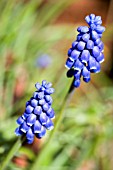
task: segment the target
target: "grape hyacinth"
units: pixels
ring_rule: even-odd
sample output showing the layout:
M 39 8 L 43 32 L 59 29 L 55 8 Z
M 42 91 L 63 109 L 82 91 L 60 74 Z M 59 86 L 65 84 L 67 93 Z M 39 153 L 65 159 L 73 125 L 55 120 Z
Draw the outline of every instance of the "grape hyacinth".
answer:
M 46 133 L 46 129 L 48 130 L 52 130 L 54 127 L 54 125 L 51 119 L 52 119 L 55 117 L 53 108 L 51 106 L 53 101 L 51 96 L 50 96 L 53 92 L 54 94 L 54 88 L 51 88 L 52 84 L 53 83 L 47 83 L 46 80 L 43 80 L 41 85 L 38 83 L 35 84 L 36 90 L 30 100 L 26 102 L 26 106 L 24 114 L 17 119 L 17 124 L 18 122 L 19 126 L 20 127 L 16 128 L 15 133 L 17 136 L 26 135 L 27 141 L 30 145 L 34 140 L 34 136 L 36 136 L 38 138 L 42 138 Z
M 73 84 L 76 88 L 80 86 L 81 77 L 83 77 L 83 81 L 87 82 L 86 83 L 90 81 L 91 77 L 90 78 L 90 73 L 96 73 L 100 72 L 101 69 L 100 64 L 101 63 L 104 61 L 104 57 L 103 53 L 104 45 L 102 41 L 101 40 L 102 34 L 105 30 L 105 27 L 101 26 L 102 22 L 101 18 L 100 16 L 96 16 L 93 14 L 89 14 L 91 15 L 86 16 L 85 20 L 89 26 L 82 26 L 78 27 L 77 31 L 80 33 L 77 35 L 77 39 L 72 43 L 72 47 L 68 50 L 68 58 L 65 65 L 68 68 L 67 77 L 74 77 L 74 81 Z
M 44 68 L 43 69 L 48 67 L 52 64 L 52 60 L 51 56 L 50 56 L 46 54 L 43 54 L 39 56 L 36 61 L 36 66 L 40 68 Z

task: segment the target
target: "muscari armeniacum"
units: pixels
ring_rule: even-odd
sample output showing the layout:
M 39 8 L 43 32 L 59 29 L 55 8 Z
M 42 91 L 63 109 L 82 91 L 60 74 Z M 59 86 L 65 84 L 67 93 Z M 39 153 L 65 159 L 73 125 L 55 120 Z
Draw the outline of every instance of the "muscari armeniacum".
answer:
M 16 128 L 15 133 L 17 136 L 25 135 L 27 139 L 27 141 L 30 145 L 34 140 L 34 136 L 36 136 L 38 138 L 42 138 L 46 133 L 46 129 L 48 130 L 52 130 L 54 127 L 54 125 L 51 119 L 52 119 L 55 117 L 53 108 L 51 106 L 53 101 L 51 96 L 50 96 L 53 92 L 54 94 L 54 88 L 50 87 L 53 85 L 51 83 L 47 83 L 46 80 L 43 80 L 41 85 L 38 83 L 35 84 L 36 90 L 30 100 L 26 102 L 26 106 L 24 114 L 17 119 L 17 124 L 18 122 L 19 126 L 20 127 Z
M 96 16 L 93 14 L 92 14 L 88 16 L 87 15 L 85 19 L 89 27 L 87 26 L 82 26 L 78 27 L 77 31 L 80 33 L 77 35 L 77 39 L 72 43 L 72 47 L 68 50 L 68 58 L 66 62 L 65 66 L 69 69 L 67 73 L 67 77 L 74 77 L 74 79 L 73 84 L 76 88 L 80 86 L 81 78 L 82 76 L 83 78 L 83 79 L 86 83 L 90 81 L 91 78 L 90 73 L 96 73 L 100 72 L 101 69 L 100 64 L 101 63 L 104 61 L 104 57 L 103 53 L 104 45 L 102 41 L 101 40 L 102 34 L 105 30 L 105 27 L 101 26 L 102 22 L 101 18 L 100 16 Z
M 47 55 L 48 54 L 43 54 L 39 56 L 36 60 L 36 66 L 40 68 L 44 68 L 43 69 L 48 67 L 52 64 L 52 60 L 51 56 Z

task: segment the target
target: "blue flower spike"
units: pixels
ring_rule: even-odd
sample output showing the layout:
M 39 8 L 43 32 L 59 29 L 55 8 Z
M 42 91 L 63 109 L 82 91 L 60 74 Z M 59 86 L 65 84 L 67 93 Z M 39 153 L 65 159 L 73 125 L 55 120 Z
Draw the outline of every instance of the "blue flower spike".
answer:
M 39 139 L 46 135 L 46 130 L 52 130 L 54 127 L 54 123 L 53 125 L 52 119 L 55 118 L 55 114 L 53 109 L 51 106 L 53 101 L 51 96 L 50 96 L 53 92 L 54 94 L 54 89 L 50 86 L 52 86 L 52 83 L 47 83 L 46 80 L 43 80 L 41 85 L 38 83 L 35 84 L 36 90 L 30 100 L 26 102 L 26 106 L 25 111 L 22 116 L 20 116 L 17 120 L 17 124 L 20 126 L 16 128 L 15 133 L 18 136 L 25 135 L 27 139 L 27 143 L 29 144 L 33 143 L 35 135 Z
M 68 50 L 68 57 L 65 65 L 68 70 L 67 73 L 67 77 L 74 77 L 73 86 L 77 88 L 80 86 L 81 81 L 81 77 L 83 77 L 83 81 L 87 83 L 89 82 L 91 78 L 90 74 L 92 73 L 96 73 L 100 72 L 101 68 L 100 64 L 104 61 L 104 55 L 103 53 L 104 49 L 104 45 L 102 41 L 101 40 L 102 35 L 105 30 L 105 27 L 101 26 L 102 22 L 101 18 L 100 16 L 96 16 L 93 14 L 89 14 L 91 15 L 86 16 L 85 20 L 86 22 L 89 26 L 81 26 L 76 30 L 80 33 L 77 36 L 76 40 L 72 43 L 72 47 Z

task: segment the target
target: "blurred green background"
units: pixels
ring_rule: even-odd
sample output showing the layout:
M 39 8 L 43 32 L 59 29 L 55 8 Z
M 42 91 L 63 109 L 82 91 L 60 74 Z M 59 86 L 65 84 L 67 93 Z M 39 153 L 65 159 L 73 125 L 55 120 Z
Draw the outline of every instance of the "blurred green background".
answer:
M 103 41 L 105 45 L 105 61 L 102 65 L 102 70 L 99 74 L 93 75 L 90 83 L 86 84 L 82 81 L 80 88 L 75 90 L 74 96 L 64 112 L 64 117 L 51 145 L 43 156 L 43 161 L 36 170 L 113 170 L 113 47 L 113 19 L 112 15 L 113 5 L 113 0 L 47 0 L 0 0 L 0 163 L 2 163 L 10 149 L 17 139 L 14 133 L 15 128 L 17 127 L 16 120 L 19 115 L 23 114 L 26 102 L 31 96 L 35 89 L 34 84 L 45 79 L 52 82 L 56 91 L 53 96 L 54 100 L 53 107 L 56 113 L 56 117 L 60 114 L 59 110 L 62 102 L 66 94 L 70 84 L 70 80 L 66 78 L 66 70 L 64 66 L 67 56 L 67 51 L 75 39 L 77 34 L 76 29 L 79 25 L 86 25 L 84 20 L 85 16 L 91 13 L 102 16 L 103 24 L 106 28 L 106 31 L 103 36 Z M 40 156 L 40 151 L 48 140 L 51 131 L 44 138 L 40 140 L 36 139 L 32 145 L 24 143 L 8 165 L 7 170 L 19 170 L 23 169 L 28 170 L 34 161 L 35 157 Z

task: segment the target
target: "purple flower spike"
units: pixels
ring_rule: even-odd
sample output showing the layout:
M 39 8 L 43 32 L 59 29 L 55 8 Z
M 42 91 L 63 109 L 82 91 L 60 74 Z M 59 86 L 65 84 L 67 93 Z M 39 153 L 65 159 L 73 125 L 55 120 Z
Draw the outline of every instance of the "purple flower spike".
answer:
M 89 14 L 91 15 L 86 16 L 85 20 L 89 26 L 82 26 L 78 27 L 77 31 L 79 32 L 76 39 L 72 44 L 72 46 L 68 51 L 68 57 L 65 65 L 68 69 L 67 73 L 67 77 L 74 77 L 73 86 L 77 88 L 80 86 L 81 81 L 81 77 L 83 77 L 83 82 L 84 80 L 87 84 L 90 81 L 91 77 L 90 78 L 90 73 L 97 73 L 101 71 L 100 63 L 104 61 L 104 57 L 103 53 L 104 45 L 102 41 L 101 40 L 102 35 L 105 30 L 105 27 L 101 26 L 102 22 L 101 18 L 100 16 L 96 16 L 93 14 Z
M 22 116 L 20 116 L 17 120 L 19 127 L 16 128 L 15 133 L 17 136 L 26 135 L 27 141 L 28 145 L 29 144 L 33 143 L 34 139 L 34 135 L 35 136 L 40 139 L 41 138 L 46 135 L 46 129 L 48 130 L 52 130 L 54 127 L 52 120 L 55 116 L 54 110 L 53 110 L 51 106 L 53 101 L 51 96 L 50 96 L 53 92 L 54 94 L 54 89 L 52 87 L 52 83 L 47 83 L 46 80 L 43 80 L 41 85 L 38 83 L 37 82 L 35 86 L 37 90 L 35 91 L 33 95 L 27 103 L 26 101 L 26 106 L 25 111 Z

